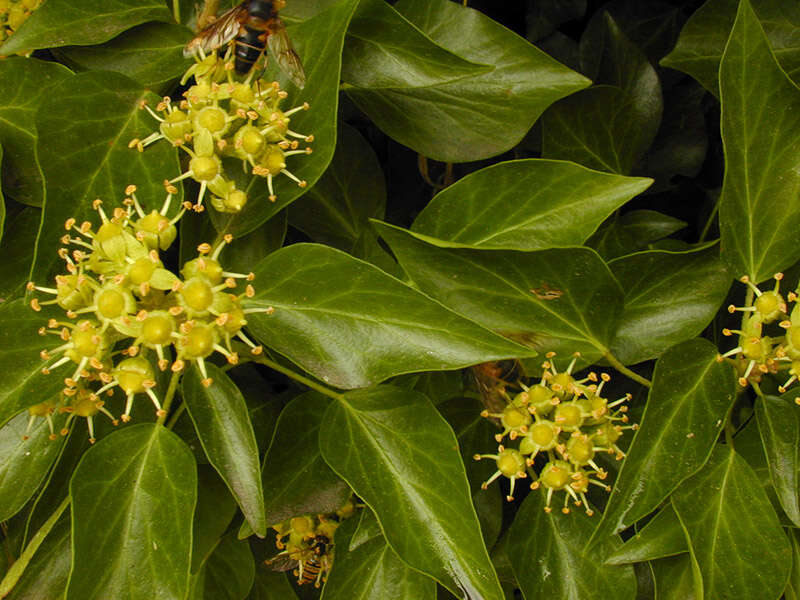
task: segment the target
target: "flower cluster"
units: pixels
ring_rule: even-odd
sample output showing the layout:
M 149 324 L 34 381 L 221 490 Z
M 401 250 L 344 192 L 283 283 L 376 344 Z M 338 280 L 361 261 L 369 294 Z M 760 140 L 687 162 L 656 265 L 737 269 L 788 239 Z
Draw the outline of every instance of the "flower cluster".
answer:
M 545 488 L 547 492 L 546 511 L 550 511 L 551 500 L 555 492 L 564 491 L 563 513 L 570 513 L 568 504 L 571 497 L 577 507 L 583 505 L 589 515 L 594 514 L 585 495 L 591 484 L 610 491 L 610 487 L 603 482 L 607 477 L 607 472 L 594 461 L 599 452 L 613 453 L 619 461 L 626 455 L 616 444 L 625 429 L 636 429 L 637 425 L 628 425 L 627 407 L 622 404 L 630 399 L 630 395 L 611 402 L 603 396 L 603 387 L 610 379 L 609 375 L 590 372 L 584 379 L 576 380 L 572 374 L 578 354 L 573 359 L 566 370 L 559 372 L 553 360 L 555 353 L 547 353 L 547 360 L 542 364 L 543 374 L 539 382 L 530 386 L 520 383 L 522 390 L 512 398 L 507 397 L 507 406 L 499 413 L 482 412 L 482 417 L 499 419 L 503 430 L 494 437 L 499 444 L 506 438 L 519 442 L 517 449 L 499 445 L 497 454 L 475 454 L 475 460 L 489 458 L 496 461 L 497 471 L 482 485 L 484 489 L 497 478 L 504 476 L 510 480 L 510 490 L 507 500 L 512 502 L 516 480 L 531 477 L 531 489 Z
M 229 46 L 227 54 L 223 58 L 216 54 L 197 56 L 197 62 L 185 73 L 182 84 L 194 75 L 195 83 L 184 94 L 184 99 L 176 106 L 169 97 L 163 98 L 154 111 L 145 103 L 141 105 L 160 123 L 159 130 L 142 140 L 134 138 L 129 145 L 142 151 L 148 145 L 164 138 L 186 152 L 189 158 L 187 170 L 169 183 L 191 178 L 200 184 L 198 196 L 193 208 L 199 212 L 207 191 L 211 194 L 211 204 L 217 211 L 232 213 L 241 211 L 247 202 L 247 193 L 237 187 L 233 179 L 226 174 L 223 158 L 241 159 L 244 171 L 265 178 L 268 188 L 270 201 L 276 201 L 273 178 L 282 173 L 301 187 L 308 185 L 286 168 L 286 159 L 291 156 L 312 153 L 311 146 L 300 148 L 301 142 L 311 143 L 314 136 L 301 134 L 290 129 L 290 116 L 309 107 L 307 103 L 285 111 L 279 107 L 288 94 L 275 82 L 267 83 L 250 73 L 244 81 L 234 81 L 234 64 Z
M 59 337 L 62 343 L 53 349 L 41 351 L 45 374 L 66 368 L 60 405 L 39 405 L 29 408 L 30 415 L 46 417 L 56 410 L 88 418 L 90 437 L 94 439 L 91 417 L 101 412 L 113 419 L 100 399 L 103 394 L 113 395 L 116 387 L 127 397 L 121 421 L 128 421 L 135 396 L 147 395 L 161 418 L 165 414 L 156 392 L 156 368 L 180 373 L 189 361 L 195 362 L 203 375 L 205 386 L 212 383 L 206 372 L 204 359 L 218 351 L 233 365 L 239 360 L 230 343 L 235 337 L 247 344 L 255 355 L 262 351 L 242 331 L 248 313 L 259 309 L 242 309 L 241 298 L 253 296 L 252 275 L 227 272 L 219 262 L 220 251 L 232 239 L 228 236 L 215 245 L 200 244 L 197 257 L 185 263 L 178 276 L 164 266 L 159 254 L 176 240 L 176 223 L 186 209 L 186 205 L 172 219 L 167 216 L 176 189 L 168 184 L 166 199 L 160 211 L 144 212 L 137 198 L 135 185 L 127 187 L 125 201 L 108 217 L 99 199 L 93 203 L 102 223 L 97 228 L 89 221 L 78 224 L 74 218 L 67 219 L 59 256 L 65 261 L 66 272 L 55 277 L 55 287 L 42 287 L 29 282 L 28 289 L 52 295 L 50 300 L 31 299 L 32 309 L 39 311 L 43 305 L 56 305 L 65 311 L 64 318 L 51 318 L 39 333 Z M 234 294 L 238 280 L 247 280 L 244 289 Z
M 742 322 L 741 329 L 723 329 L 722 333 L 726 336 L 738 335 L 738 345 L 718 357 L 720 361 L 727 359 L 731 360 L 739 372 L 739 382 L 742 387 L 752 384 L 758 385 L 764 374 L 777 374 L 781 372 L 788 372 L 788 376 L 778 388 L 781 394 L 800 377 L 800 305 L 797 292 L 789 292 L 785 299 L 780 291 L 780 284 L 783 278 L 783 273 L 778 273 L 774 276 L 775 284 L 772 290 L 762 291 L 745 276 L 739 280 L 749 286 L 745 306 L 739 307 L 730 304 L 728 311 L 732 314 L 738 312 L 742 312 Z M 787 302 L 795 302 L 794 307 L 789 311 Z M 772 335 L 767 335 L 769 326 L 773 327 Z M 800 405 L 800 397 L 795 401 Z
M 298 578 L 298 585 L 313 582 L 316 588 L 325 581 L 332 566 L 333 556 L 333 541 L 335 532 L 342 520 L 349 518 L 354 514 L 357 506 L 352 497 L 343 506 L 334 513 L 302 516 L 291 518 L 272 527 L 277 532 L 276 547 L 282 551 L 265 563 L 279 570 L 284 563 L 292 566 L 297 565 L 294 575 Z
M 37 9 L 43 0 L 0 0 L 0 44 L 10 37 L 29 17 L 33 11 Z

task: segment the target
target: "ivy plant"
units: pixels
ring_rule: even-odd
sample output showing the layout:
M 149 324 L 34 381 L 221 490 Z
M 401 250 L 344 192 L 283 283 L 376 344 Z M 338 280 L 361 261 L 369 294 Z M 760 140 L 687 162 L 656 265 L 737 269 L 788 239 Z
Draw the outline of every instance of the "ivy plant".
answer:
M 800 599 L 800 88 L 800 6 L 778 0 L 650 0 L 493 2 L 489 0 L 114 0 L 0 0 L 0 563 L 0 598 L 85 600 L 516 599 Z

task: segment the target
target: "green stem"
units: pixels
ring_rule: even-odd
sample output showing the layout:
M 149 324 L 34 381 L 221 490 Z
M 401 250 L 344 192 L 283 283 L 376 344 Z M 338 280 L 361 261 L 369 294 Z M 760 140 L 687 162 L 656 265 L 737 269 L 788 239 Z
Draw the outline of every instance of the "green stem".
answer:
M 652 386 L 651 381 L 629 369 L 623 364 L 609 351 L 604 354 L 604 358 L 618 371 L 629 378 L 649 388 Z
M 162 404 L 163 413 L 157 420 L 157 424 L 160 425 L 164 424 L 176 392 L 178 383 L 181 375 L 181 371 L 177 371 L 172 373 L 164 400 Z
M 13 563 L 3 579 L 0 583 L 0 598 L 5 598 L 13 589 L 24 572 L 39 547 L 70 503 L 70 497 L 68 494 L 64 499 L 33 537 L 17 561 Z
M 289 377 L 302 384 L 331 398 L 338 400 L 342 400 L 344 396 L 326 387 L 283 366 L 261 355 L 255 357 L 255 361 L 260 363 Z
M 732 450 L 734 446 L 734 427 L 729 417 L 726 422 L 724 431 L 726 443 Z
M 175 22 L 179 24 L 181 23 L 180 16 L 180 0 L 173 0 L 172 4 L 173 10 L 173 15 Z
M 173 429 L 177 421 L 186 408 L 185 402 L 182 402 L 170 417 L 169 421 L 165 425 L 169 430 Z
M 709 217 L 704 226 L 699 238 L 699 242 L 703 242 L 708 234 L 708 233 L 715 218 L 719 209 L 719 197 L 714 205 Z

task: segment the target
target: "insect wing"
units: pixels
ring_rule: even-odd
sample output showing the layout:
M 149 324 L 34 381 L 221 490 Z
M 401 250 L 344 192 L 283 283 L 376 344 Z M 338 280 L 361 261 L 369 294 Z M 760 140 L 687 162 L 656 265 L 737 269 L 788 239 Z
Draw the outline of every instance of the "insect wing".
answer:
M 238 35 L 241 28 L 241 24 L 247 17 L 246 3 L 242 3 L 223 14 L 210 25 L 204 29 L 184 47 L 183 53 L 186 58 L 194 55 L 201 49 L 206 52 L 210 52 L 225 45 L 231 41 Z
M 269 49 L 281 70 L 287 75 L 297 87 L 302 89 L 305 85 L 306 79 L 304 70 L 300 59 L 293 47 L 286 30 L 284 23 L 279 18 L 274 18 L 272 22 L 271 32 L 267 39 Z
M 272 571 L 287 571 L 299 565 L 299 561 L 289 557 L 288 554 L 281 553 L 264 562 Z

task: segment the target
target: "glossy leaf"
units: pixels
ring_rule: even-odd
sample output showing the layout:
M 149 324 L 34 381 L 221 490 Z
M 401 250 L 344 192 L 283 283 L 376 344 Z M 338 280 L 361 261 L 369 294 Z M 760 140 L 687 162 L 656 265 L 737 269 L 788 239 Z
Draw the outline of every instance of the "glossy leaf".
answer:
M 139 84 L 118 73 L 99 71 L 81 73 L 65 79 L 49 90 L 48 96 L 41 104 L 36 116 L 36 126 L 39 136 L 37 150 L 47 188 L 47 200 L 43 214 L 43 225 L 39 235 L 34 275 L 44 281 L 57 263 L 59 272 L 64 268 L 56 253 L 64 232 L 64 222 L 71 216 L 79 223 L 87 219 L 98 225 L 101 221 L 91 205 L 99 197 L 107 214 L 120 205 L 126 188 L 130 183 L 137 186 L 137 196 L 145 210 L 160 209 L 166 196 L 162 181 L 176 177 L 179 172 L 176 150 L 168 145 L 156 145 L 141 153 L 127 146 L 131 139 L 145 137 L 156 128 L 156 122 L 139 106 L 142 101 L 154 101 L 156 97 L 143 91 Z M 180 198 L 174 198 L 171 214 L 178 211 Z
M 199 571 L 214 550 L 231 523 L 233 518 L 237 511 L 237 504 L 225 482 L 221 479 L 217 472 L 208 464 L 200 464 L 198 468 L 198 492 L 193 523 L 192 539 L 191 566 L 192 575 Z
M 507 552 L 515 575 L 526 600 L 558 598 L 565 600 L 588 600 L 612 598 L 620 600 L 634 600 L 636 593 L 636 579 L 632 567 L 605 565 L 604 558 L 620 544 L 618 540 L 609 538 L 600 546 L 584 552 L 584 548 L 598 520 L 587 515 L 580 508 L 566 515 L 557 510 L 545 512 L 545 493 L 537 491 L 528 495 L 519 510 L 509 532 Z
M 656 600 L 699 600 L 703 595 L 696 594 L 692 560 L 688 553 L 655 560 L 650 563 L 655 584 Z
M 688 548 L 685 535 L 678 518 L 671 504 L 667 503 L 656 516 L 618 548 L 606 559 L 606 564 L 624 564 L 658 559 L 688 552 Z
M 269 255 L 255 269 L 256 296 L 245 303 L 248 308 L 274 309 L 272 313 L 248 313 L 248 329 L 264 344 L 280 352 L 326 383 L 343 388 L 365 387 L 397 374 L 415 371 L 452 369 L 499 358 L 530 355 L 530 351 L 510 342 L 451 312 L 422 294 L 370 265 L 327 247 L 309 244 L 296 244 Z
M 2 172 L 0 172 L 0 241 L 2 241 L 5 226 L 6 214 L 6 206 L 4 197 L 2 191 Z M 2 145 L 0 143 L 0 164 L 2 163 L 2 159 L 3 155 Z
M 792 567 L 785 593 L 786 600 L 798 600 L 800 597 L 800 541 L 798 538 L 798 532 L 794 528 L 787 531 L 792 550 Z
M 389 544 L 406 564 L 435 578 L 454 593 L 466 598 L 502 599 L 503 595 L 481 538 L 480 528 L 470 497 L 469 488 L 453 432 L 429 400 L 417 392 L 383 386 L 369 390 L 349 392 L 328 407 L 320 432 L 320 446 L 323 457 L 376 514 Z
M 35 114 L 38 107 L 57 83 L 70 76 L 70 71 L 61 65 L 30 58 L 10 57 L 0 60 L 0 139 L 4 152 L 2 164 L 2 191 L 10 198 L 29 205 L 41 206 L 44 196 L 44 184 L 36 153 L 38 134 L 35 122 Z
M 48 376 L 41 373 L 44 362 L 40 356 L 41 349 L 54 347 L 64 342 L 56 336 L 40 337 L 37 333 L 39 329 L 46 324 L 49 317 L 57 316 L 58 312 L 44 310 L 40 312 L 34 312 L 26 301 L 20 299 L 0 305 L 0 372 L 4 373 L 4 384 L 0 390 L 0 425 L 4 424 L 12 417 L 21 411 L 35 404 L 48 400 L 57 400 L 63 385 L 63 378 L 54 373 Z
M 405 598 L 417 600 L 436 600 L 436 586 L 435 581 L 408 567 L 395 553 L 378 530 L 379 535 L 363 542 L 356 547 L 348 549 L 357 523 L 356 519 L 348 519 L 337 529 L 336 540 L 337 547 L 342 550 L 335 550 L 334 567 L 324 589 L 323 600 L 350 600 L 354 598 Z M 377 522 L 371 511 L 365 511 L 358 530 L 362 529 L 365 518 Z
M 316 242 L 323 243 L 355 255 L 359 258 L 367 258 L 354 252 L 359 242 L 370 228 L 369 218 L 383 218 L 386 204 L 386 186 L 380 164 L 370 145 L 354 128 L 342 123 L 333 159 L 328 169 L 313 188 L 302 197 L 293 203 L 289 209 L 289 219 L 292 225 L 302 231 Z
M 266 523 L 271 526 L 298 515 L 334 512 L 346 502 L 351 493 L 349 487 L 333 472 L 320 455 L 319 442 L 319 431 L 329 399 L 316 392 L 308 392 L 293 399 L 281 412 L 270 447 L 265 456 L 261 475 L 264 489 L 268 491 L 266 506 Z
M 192 576 L 191 589 L 186 600 L 244 600 L 253 586 L 255 574 L 255 563 L 247 541 L 237 540 L 234 532 L 223 537 L 200 571 Z
M 675 48 L 660 62 L 664 66 L 682 71 L 692 76 L 714 95 L 719 96 L 719 67 L 737 12 L 738 0 L 709 0 L 694 13 L 682 30 Z M 765 32 L 784 71 L 797 82 L 800 71 L 800 37 L 798 37 L 797 24 L 800 19 L 800 7 L 793 3 L 787 3 L 780 0 L 757 0 L 751 3 L 760 19 Z
M 797 413 L 794 398 L 798 396 L 796 392 L 789 392 L 782 397 L 761 396 L 754 406 L 760 434 L 769 467 L 772 483 L 778 495 L 782 508 L 793 523 L 800 524 L 800 502 L 798 498 L 798 470 L 800 470 L 800 418 Z
M 375 123 L 380 129 L 399 142 L 428 157 L 449 162 L 460 162 L 486 158 L 504 152 L 518 143 L 545 109 L 555 101 L 590 84 L 587 79 L 565 67 L 480 12 L 443 0 L 404 0 L 394 5 L 398 11 L 439 45 L 473 63 L 490 65 L 493 69 L 488 73 L 460 79 L 454 82 L 422 87 L 386 88 L 348 87 L 347 94 Z
M 76 2 L 69 0 L 46 0 L 25 22 L 10 39 L 0 46 L 0 54 L 6 55 L 28 50 L 73 45 L 89 45 L 105 42 L 124 30 L 150 20 L 170 21 L 171 17 L 164 3 L 159 0 L 115 0 L 111 3 L 100 0 L 83 0 Z
M 652 143 L 659 128 L 663 107 L 659 78 L 645 55 L 622 32 L 609 13 L 604 13 L 602 23 L 598 19 L 596 28 L 588 28 L 581 43 L 583 69 L 600 85 L 580 92 L 559 102 L 547 111 L 543 120 L 543 157 L 571 160 L 591 168 L 623 174 L 631 173 Z
M 206 366 L 208 377 L 214 382 L 207 388 L 203 383 L 204 377 L 194 364 L 182 378 L 183 391 L 182 396 L 209 461 L 227 484 L 238 503 L 246 519 L 258 536 L 262 537 L 266 534 L 267 524 L 264 518 L 264 496 L 261 484 L 258 448 L 246 404 L 239 389 L 222 370 L 209 362 Z
M 543 352 L 554 351 L 565 357 L 579 350 L 589 363 L 606 353 L 622 310 L 622 291 L 606 266 L 593 250 L 582 248 L 567 248 L 527 252 L 440 247 L 437 240 L 421 237 L 396 227 L 380 223 L 379 231 L 390 246 L 408 275 L 423 292 L 435 298 L 451 309 L 496 332 Z
M 193 36 L 187 28 L 169 23 L 146 23 L 129 30 L 104 44 L 89 46 L 68 46 L 56 52 L 60 58 L 82 70 L 108 70 L 123 74 L 138 82 L 144 87 L 158 94 L 168 91 L 168 86 L 181 77 L 191 63 L 183 55 L 183 47 Z
M 196 499 L 196 468 L 190 452 L 180 439 L 162 426 L 140 424 L 127 427 L 102 440 L 85 455 L 73 477 L 71 485 L 73 532 L 73 564 L 65 600 L 87 600 L 125 597 L 130 599 L 181 598 L 187 594 L 190 562 L 192 516 Z
M 613 353 L 623 364 L 633 364 L 657 357 L 669 347 L 700 334 L 713 318 L 725 298 L 730 286 L 731 278 L 720 258 L 717 245 L 694 252 L 676 253 L 660 251 L 641 252 L 612 261 L 609 266 L 625 292 L 625 306 L 612 348 Z
M 348 29 L 342 60 L 342 80 L 351 86 L 376 90 L 384 89 L 393 91 L 434 86 L 491 71 L 493 67 L 468 61 L 438 45 L 408 21 L 390 5 L 380 0 L 361 0 Z
M 640 425 L 628 450 L 628 455 L 618 476 L 606 508 L 603 520 L 594 536 L 599 540 L 629 526 L 651 512 L 683 481 L 701 468 L 708 459 L 737 393 L 737 383 L 732 366 L 717 361 L 717 349 L 709 342 L 702 339 L 693 339 L 674 346 L 665 352 L 657 362 L 647 403 Z
M 20 510 L 33 495 L 58 457 L 64 443 L 64 438 L 60 436 L 56 440 L 50 439 L 51 431 L 45 418 L 38 418 L 28 430 L 29 415 L 26 410 L 0 428 L 0 521 L 6 521 Z M 57 414 L 52 416 L 54 431 L 59 432 L 66 416 Z
M 679 488 L 672 496 L 672 503 L 686 533 L 692 556 L 698 563 L 703 582 L 705 597 L 721 600 L 739 598 L 773 600 L 779 597 L 784 589 L 791 567 L 791 550 L 789 542 L 754 472 L 741 457 L 729 448 L 720 446 L 714 452 L 706 465 Z
M 313 153 L 307 156 L 288 157 L 287 168 L 300 179 L 308 183 L 304 189 L 285 176 L 276 177 L 274 183 L 277 200 L 270 203 L 267 183 L 261 176 L 243 175 L 240 161 L 234 161 L 231 175 L 237 178 L 237 186 L 248 193 L 248 202 L 242 212 L 234 214 L 222 213 L 210 210 L 210 216 L 217 231 L 240 237 L 256 228 L 296 199 L 316 183 L 331 162 L 336 142 L 338 98 L 342 49 L 345 32 L 358 0 L 340 0 L 315 16 L 297 25 L 289 27 L 289 35 L 303 63 L 307 79 L 306 87 L 299 91 L 291 84 L 284 84 L 290 94 L 283 104 L 287 109 L 308 102 L 311 109 L 292 115 L 292 130 L 314 136 Z M 281 75 L 273 64 L 266 75 L 286 82 L 286 75 Z
M 3 238 L 0 244 L 0 254 L 5 258 L 0 264 L 0 297 L 5 302 L 19 297 L 25 293 L 25 285 L 29 280 L 30 272 L 33 259 L 30 248 L 34 247 L 41 219 L 41 209 L 29 206 L 18 207 L 13 215 L 8 213 Z
M 800 248 L 796 243 L 795 235 L 800 225 L 800 204 L 796 201 L 800 192 L 800 138 L 795 134 L 800 126 L 800 92 L 777 63 L 761 25 L 747 0 L 742 0 L 731 36 L 720 66 L 722 115 L 721 126 L 726 162 L 722 192 L 719 202 L 722 256 L 735 276 L 748 275 L 753 282 L 759 282 L 788 267 L 800 258 Z
M 4 600 L 37 600 L 54 598 L 63 598 L 67 583 L 70 570 L 71 557 L 70 520 L 68 515 L 64 514 L 52 529 L 34 555 L 32 560 L 11 592 Z
M 592 171 L 573 163 L 536 159 L 503 162 L 470 174 L 436 195 L 414 222 L 412 231 L 450 242 L 477 247 L 522 250 L 534 250 L 582 244 L 612 212 L 649 187 L 653 180 L 645 178 L 630 178 Z
M 608 261 L 647 248 L 650 243 L 661 239 L 684 228 L 687 224 L 683 221 L 652 210 L 641 209 L 631 211 L 621 215 L 617 213 L 610 218 L 586 241 L 586 245 L 595 249 L 604 260 Z

